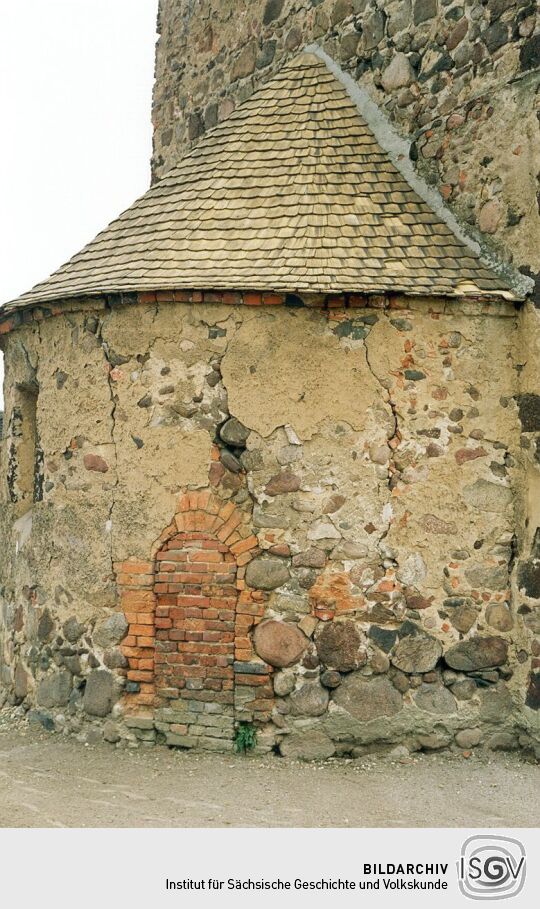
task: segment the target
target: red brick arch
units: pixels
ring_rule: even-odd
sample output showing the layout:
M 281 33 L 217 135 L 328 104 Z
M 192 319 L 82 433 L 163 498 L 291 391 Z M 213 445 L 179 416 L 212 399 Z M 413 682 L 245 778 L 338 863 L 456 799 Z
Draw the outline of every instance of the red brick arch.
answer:
M 121 647 L 127 660 L 125 705 L 127 712 L 148 713 L 172 701 L 189 700 L 231 704 L 235 692 L 240 696 L 245 714 L 245 704 L 252 705 L 246 714 L 267 717 L 271 706 L 271 688 L 264 664 L 253 667 L 254 654 L 249 633 L 264 613 L 265 593 L 245 587 L 245 566 L 258 551 L 258 539 L 251 533 L 250 518 L 231 502 L 223 502 L 209 489 L 182 494 L 174 519 L 153 544 L 148 562 L 132 558 L 115 565 L 121 603 L 129 628 Z M 175 564 L 187 567 L 176 570 Z M 219 579 L 215 584 L 212 575 Z

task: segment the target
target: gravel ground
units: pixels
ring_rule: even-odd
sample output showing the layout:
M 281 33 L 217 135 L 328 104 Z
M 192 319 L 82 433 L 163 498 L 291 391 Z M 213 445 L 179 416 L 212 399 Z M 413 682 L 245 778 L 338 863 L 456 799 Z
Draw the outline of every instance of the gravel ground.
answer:
M 0 827 L 453 827 L 535 827 L 539 825 L 539 768 L 512 754 L 463 757 L 459 755 L 419 754 L 406 764 L 379 757 L 305 764 L 272 757 L 248 757 L 190 753 L 159 747 L 131 751 L 103 745 L 85 746 L 73 739 L 2 720 L 0 724 Z
M 530 827 L 539 825 L 539 769 L 516 755 L 475 756 L 419 754 L 406 764 L 380 757 L 307 764 L 270 757 L 248 757 L 189 753 L 161 747 L 133 751 L 102 745 L 85 746 L 73 739 L 0 719 L 0 827 L 517 827 Z

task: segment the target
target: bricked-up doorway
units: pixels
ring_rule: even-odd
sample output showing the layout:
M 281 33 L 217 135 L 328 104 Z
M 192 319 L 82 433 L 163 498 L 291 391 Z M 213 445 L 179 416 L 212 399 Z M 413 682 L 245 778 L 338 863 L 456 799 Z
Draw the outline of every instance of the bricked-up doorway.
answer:
M 270 668 L 254 653 L 252 635 L 256 625 L 264 616 L 269 593 L 250 587 L 246 581 L 246 566 L 259 553 L 258 540 L 251 529 L 251 513 L 217 497 L 210 489 L 182 493 L 173 519 L 152 546 L 148 561 L 132 556 L 115 564 L 120 605 L 129 627 L 121 646 L 127 664 L 125 693 L 122 702 L 127 723 L 147 740 L 157 732 L 157 740 L 172 745 L 218 751 L 232 751 L 235 725 L 245 722 L 263 725 L 270 720 L 274 702 Z M 217 446 L 213 452 L 213 460 L 220 460 Z
M 169 708 L 174 714 L 170 732 L 178 737 L 178 744 L 191 744 L 191 739 L 204 740 L 206 747 L 214 740 L 216 747 L 234 738 L 234 659 L 237 594 L 236 581 L 237 567 L 235 559 L 228 546 L 209 534 L 198 531 L 178 532 L 166 542 L 156 556 L 154 588 L 156 599 L 155 626 L 155 684 L 158 697 L 169 704 Z

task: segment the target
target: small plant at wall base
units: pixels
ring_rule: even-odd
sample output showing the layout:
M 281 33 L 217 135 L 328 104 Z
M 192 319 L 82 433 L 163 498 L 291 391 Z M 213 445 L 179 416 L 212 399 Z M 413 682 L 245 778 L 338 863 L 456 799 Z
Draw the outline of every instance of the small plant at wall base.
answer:
M 257 740 L 257 732 L 255 727 L 252 723 L 242 722 L 237 729 L 235 737 L 235 750 L 239 753 L 246 753 L 253 750 L 255 748 Z

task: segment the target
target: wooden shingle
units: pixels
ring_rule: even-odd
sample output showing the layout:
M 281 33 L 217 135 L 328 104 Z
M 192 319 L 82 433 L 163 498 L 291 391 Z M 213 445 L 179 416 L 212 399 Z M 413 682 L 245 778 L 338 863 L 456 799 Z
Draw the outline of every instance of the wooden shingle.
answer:
M 381 147 L 342 84 L 318 57 L 304 52 L 206 135 L 171 171 L 51 277 L 5 307 L 4 311 L 42 302 L 97 294 L 177 288 L 239 289 L 315 293 L 357 292 L 364 293 L 398 292 L 419 295 L 515 297 L 507 282 L 489 269 L 411 187 Z

